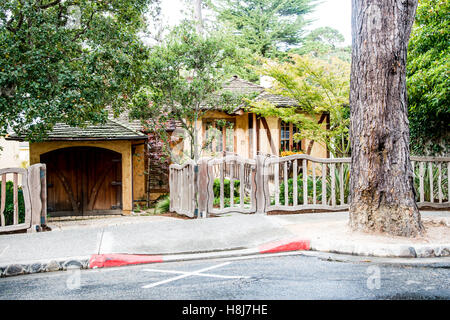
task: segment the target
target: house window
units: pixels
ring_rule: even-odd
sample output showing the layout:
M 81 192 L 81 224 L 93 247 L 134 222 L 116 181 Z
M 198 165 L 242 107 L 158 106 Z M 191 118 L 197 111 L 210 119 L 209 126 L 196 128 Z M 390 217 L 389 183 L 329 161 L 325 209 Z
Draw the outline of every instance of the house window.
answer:
M 235 122 L 234 120 L 214 119 L 207 119 L 203 121 L 203 144 L 205 150 L 212 153 L 216 153 L 225 151 L 230 152 L 235 152 L 235 137 L 234 132 Z
M 299 129 L 291 123 L 288 123 L 281 121 L 280 128 L 280 151 L 300 151 L 302 150 L 301 145 L 301 141 L 297 142 L 295 142 L 293 138 L 294 134 L 299 132 Z

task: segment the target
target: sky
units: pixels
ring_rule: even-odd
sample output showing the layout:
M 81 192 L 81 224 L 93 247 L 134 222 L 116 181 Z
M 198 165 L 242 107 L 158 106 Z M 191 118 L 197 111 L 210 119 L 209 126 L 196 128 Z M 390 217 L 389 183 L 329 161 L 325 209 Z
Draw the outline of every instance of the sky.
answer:
M 315 12 L 311 13 L 307 18 L 316 20 L 311 24 L 310 29 L 314 29 L 319 27 L 323 27 L 327 26 L 332 27 L 340 31 L 340 33 L 344 36 L 346 45 L 351 45 L 351 0 L 322 0 L 320 4 L 316 8 Z
M 339 30 L 345 39 L 345 45 L 351 45 L 351 0 L 321 0 L 317 6 L 315 11 L 307 16 L 308 19 L 314 20 L 314 22 L 310 25 L 308 29 L 315 29 L 315 28 L 328 26 Z M 171 25 L 176 24 L 183 16 L 181 10 L 186 10 L 186 4 L 181 0 L 161 0 L 162 14 L 165 18 L 164 20 Z

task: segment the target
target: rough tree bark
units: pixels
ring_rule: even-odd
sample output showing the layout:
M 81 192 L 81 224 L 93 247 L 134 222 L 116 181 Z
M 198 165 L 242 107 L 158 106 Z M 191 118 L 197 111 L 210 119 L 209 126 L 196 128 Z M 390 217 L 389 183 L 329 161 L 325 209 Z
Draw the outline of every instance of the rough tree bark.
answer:
M 424 230 L 415 200 L 412 170 L 409 151 L 409 124 L 407 115 L 406 80 L 405 69 L 408 43 L 417 5 L 417 0 L 352 0 L 352 38 L 353 44 L 352 55 L 350 100 L 351 112 L 351 127 L 350 132 L 352 151 L 350 222 L 352 230 L 385 232 L 393 235 L 413 237 L 422 234 Z

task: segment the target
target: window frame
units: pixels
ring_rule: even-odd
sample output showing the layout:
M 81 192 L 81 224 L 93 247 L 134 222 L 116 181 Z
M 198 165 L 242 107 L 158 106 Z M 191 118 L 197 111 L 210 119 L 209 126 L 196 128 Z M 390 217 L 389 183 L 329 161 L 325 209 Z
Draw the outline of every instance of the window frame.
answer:
M 233 136 L 232 151 L 227 151 L 227 128 L 226 126 L 222 128 L 221 132 L 222 138 L 222 150 L 216 151 L 216 142 L 215 144 L 216 139 L 213 139 L 211 146 L 211 149 L 205 148 L 206 152 L 212 153 L 229 152 L 236 153 L 236 126 L 236 118 L 202 118 L 202 140 L 203 146 L 206 141 L 206 133 L 207 129 L 206 128 L 209 123 L 212 123 L 214 128 L 216 129 L 216 120 L 224 120 L 228 122 L 233 124 Z
M 296 142 L 294 142 L 293 137 L 294 134 L 299 132 L 300 131 L 297 127 L 292 124 L 294 123 L 287 123 L 283 121 L 280 119 L 279 125 L 280 131 L 279 138 L 279 148 L 280 152 L 288 151 L 293 152 L 303 151 L 302 150 L 302 141 Z M 283 140 L 283 136 L 282 132 L 287 129 L 288 127 L 288 131 L 289 135 L 288 139 L 284 138 Z M 287 142 L 288 140 L 287 146 L 289 147 L 283 149 L 283 142 Z M 293 150 L 296 149 L 296 151 Z

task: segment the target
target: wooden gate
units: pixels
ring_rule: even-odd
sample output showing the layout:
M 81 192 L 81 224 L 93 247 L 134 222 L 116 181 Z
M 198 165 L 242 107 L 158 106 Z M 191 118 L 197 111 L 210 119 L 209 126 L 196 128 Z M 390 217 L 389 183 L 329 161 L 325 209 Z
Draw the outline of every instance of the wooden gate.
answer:
M 122 196 L 121 184 L 122 186 L 121 154 L 106 149 L 90 147 L 71 147 L 55 150 L 41 155 L 41 161 L 47 165 L 48 177 L 48 211 L 51 216 L 76 215 L 86 215 L 120 213 L 122 206 Z
M 170 211 L 176 212 L 193 218 L 195 214 L 195 200 L 194 196 L 195 188 L 195 175 L 194 177 L 195 162 L 191 160 L 182 165 L 174 164 L 170 165 L 169 172 L 170 201 Z
M 208 175 L 207 184 L 207 213 L 217 215 L 231 212 L 248 213 L 252 213 L 256 212 L 256 161 L 252 159 L 246 159 L 236 155 L 226 156 L 226 157 L 210 159 L 205 160 Z
M 206 217 L 210 215 L 219 215 L 232 212 L 245 213 L 255 213 L 258 207 L 257 196 L 258 191 L 256 187 L 258 180 L 262 183 L 262 176 L 258 179 L 258 172 L 262 173 L 262 170 L 257 170 L 258 161 L 251 159 L 246 159 L 236 155 L 229 155 L 229 156 L 218 158 L 201 158 L 197 165 L 192 159 L 182 165 L 174 164 L 170 165 L 169 170 L 170 200 L 170 210 L 177 213 L 192 217 Z M 263 199 L 262 189 L 259 190 L 261 194 L 260 199 Z

